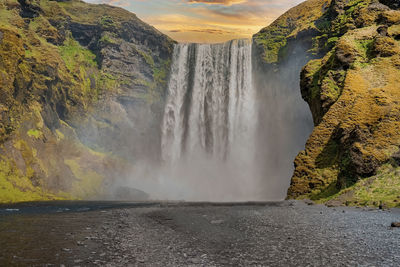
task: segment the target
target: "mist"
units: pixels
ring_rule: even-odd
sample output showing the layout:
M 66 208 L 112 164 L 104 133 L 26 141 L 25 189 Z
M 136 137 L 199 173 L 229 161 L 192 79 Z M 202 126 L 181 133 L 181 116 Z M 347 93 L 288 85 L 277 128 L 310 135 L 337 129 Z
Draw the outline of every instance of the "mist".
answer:
M 307 103 L 302 99 L 300 87 L 300 74 L 303 66 L 312 59 L 308 52 L 309 44 L 298 41 L 296 44 L 289 43 L 286 48 L 287 52 L 286 57 L 280 60 L 279 64 L 264 65 L 255 48 L 253 51 L 253 80 L 257 93 L 258 119 L 258 123 L 256 140 L 257 144 L 257 161 L 256 165 L 262 177 L 262 188 L 267 199 L 285 199 L 290 182 L 294 169 L 294 160 L 298 153 L 304 149 L 306 142 L 314 127 L 312 116 Z
M 220 44 L 179 44 L 175 46 L 167 96 L 159 116 L 149 111 L 143 112 L 143 106 L 132 105 L 132 112 L 127 112 L 125 120 L 129 120 L 129 113 L 137 115 L 130 121 L 131 133 L 123 138 L 133 156 L 129 158 L 130 168 L 107 183 L 106 190 L 107 199 L 139 200 L 209 201 L 218 202 L 255 201 L 272 201 L 285 199 L 293 168 L 293 161 L 298 152 L 302 149 L 313 127 L 311 115 L 306 103 L 301 98 L 299 84 L 299 75 L 301 68 L 308 60 L 305 49 L 300 46 L 291 51 L 292 56 L 280 65 L 267 68 L 261 64 L 251 40 L 235 40 Z M 141 129 L 145 134 L 134 134 Z M 152 127 L 145 126 L 151 122 Z

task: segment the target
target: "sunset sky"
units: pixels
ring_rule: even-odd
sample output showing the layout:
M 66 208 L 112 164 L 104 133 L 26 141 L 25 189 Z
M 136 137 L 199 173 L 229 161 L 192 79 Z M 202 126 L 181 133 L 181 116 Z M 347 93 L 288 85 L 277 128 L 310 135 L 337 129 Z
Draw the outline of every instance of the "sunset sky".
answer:
M 95 3 L 104 3 L 116 6 L 122 7 L 136 14 L 139 18 L 155 27 L 164 33 L 176 40 L 182 42 L 223 42 L 231 39 L 244 38 L 248 38 L 270 23 L 285 11 L 303 1 L 304 0 L 85 0 L 86 2 Z

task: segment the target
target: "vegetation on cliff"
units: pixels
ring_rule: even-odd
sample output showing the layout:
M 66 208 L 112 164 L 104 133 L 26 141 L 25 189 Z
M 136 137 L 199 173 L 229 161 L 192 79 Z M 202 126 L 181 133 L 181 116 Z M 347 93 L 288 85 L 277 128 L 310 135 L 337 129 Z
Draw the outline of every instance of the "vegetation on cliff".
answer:
M 150 110 L 162 105 L 168 70 L 174 42 L 150 26 L 142 22 L 133 14 L 122 9 L 104 5 L 92 5 L 76 0 L 53 1 L 49 0 L 5 0 L 0 3 L 0 202 L 91 197 L 102 192 L 102 186 L 124 167 L 122 156 L 113 153 L 126 146 L 117 140 L 97 139 L 88 141 L 83 134 L 91 130 L 96 132 L 97 137 L 102 135 L 102 131 L 115 131 L 118 120 L 107 120 L 113 105 L 120 108 L 112 114 L 120 120 L 130 107 L 125 104 L 140 101 Z M 107 145 L 115 146 L 114 150 L 108 149 Z M 98 111 L 101 106 L 104 112 Z M 101 151 L 112 151 L 106 154 Z M 121 95 L 125 101 L 120 101 Z
M 307 142 L 305 150 L 298 155 L 295 161 L 295 169 L 288 195 L 291 198 L 310 198 L 314 200 L 363 205 L 374 205 L 383 204 L 389 206 L 399 205 L 400 199 L 398 151 L 400 147 L 400 37 L 400 13 L 395 1 L 359 0 L 333 0 L 323 13 L 319 13 L 322 5 L 329 1 L 317 1 L 319 5 L 309 6 L 311 14 L 318 14 L 311 23 L 308 33 L 312 38 L 309 49 L 310 54 L 320 55 L 318 59 L 311 60 L 303 69 L 301 76 L 301 90 L 303 98 L 308 102 L 314 119 L 315 128 Z M 269 58 L 276 58 L 276 52 L 267 45 L 265 58 L 268 64 L 275 61 Z M 299 19 L 290 11 L 282 19 L 295 21 Z M 295 25 L 309 24 L 310 20 L 299 17 L 301 22 L 291 23 Z M 263 31 L 273 33 L 277 31 L 274 26 Z M 286 33 L 285 37 L 289 40 L 293 37 Z M 296 10 L 300 10 L 307 4 L 302 4 Z M 278 51 L 284 51 L 284 46 Z
M 277 63 L 285 57 L 288 43 L 297 39 L 301 38 L 306 35 L 309 36 L 318 30 L 315 21 L 322 17 L 330 2 L 329 0 L 309 0 L 291 9 L 276 20 L 269 26 L 263 29 L 258 33 L 254 35 L 253 39 L 256 46 L 260 47 L 262 51 L 261 55 L 266 64 Z

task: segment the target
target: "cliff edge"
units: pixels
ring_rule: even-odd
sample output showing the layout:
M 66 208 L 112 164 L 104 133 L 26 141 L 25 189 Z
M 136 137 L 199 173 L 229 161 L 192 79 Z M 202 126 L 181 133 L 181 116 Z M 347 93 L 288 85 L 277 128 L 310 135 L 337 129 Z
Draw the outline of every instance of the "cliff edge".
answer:
M 398 206 L 400 201 L 400 101 L 400 14 L 398 0 L 342 0 L 324 1 L 310 0 L 291 10 L 273 24 L 260 32 L 255 38 L 265 51 L 263 57 L 267 64 L 278 64 L 285 59 L 286 43 L 300 41 L 304 35 L 310 38 L 308 54 L 316 56 L 302 68 L 300 81 L 302 97 L 309 104 L 315 127 L 303 151 L 295 158 L 295 169 L 288 192 L 288 198 L 307 198 L 332 204 L 379 205 Z M 282 31 L 278 47 L 268 44 L 264 37 L 275 36 Z M 304 15 L 298 14 L 301 10 L 305 10 Z

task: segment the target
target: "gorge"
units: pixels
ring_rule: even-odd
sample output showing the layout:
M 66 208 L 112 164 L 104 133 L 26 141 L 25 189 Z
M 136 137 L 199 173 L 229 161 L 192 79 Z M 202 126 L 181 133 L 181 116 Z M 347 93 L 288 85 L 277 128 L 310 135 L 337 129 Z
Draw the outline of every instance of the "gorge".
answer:
M 262 200 L 280 200 L 286 198 L 310 198 L 317 201 L 343 204 L 372 205 L 383 202 L 390 206 L 398 206 L 398 110 L 399 9 L 395 1 L 359 0 L 309 0 L 292 9 L 248 40 L 236 40 L 221 44 L 178 44 L 124 9 L 103 5 L 92 5 L 80 1 L 6 0 L 1 2 L 0 44 L 1 48 L 0 151 L 0 202 L 68 199 L 131 199 L 138 188 L 156 199 L 229 201 Z
M 155 173 L 150 170 L 146 174 L 152 173 L 154 182 L 142 182 L 143 171 L 133 176 L 132 187 L 148 192 L 152 198 L 159 199 L 198 201 L 250 201 L 281 200 L 285 198 L 290 175 L 292 171 L 291 162 L 302 147 L 311 129 L 311 119 L 305 103 L 301 99 L 298 87 L 298 77 L 285 74 L 286 84 L 295 85 L 286 88 L 272 76 L 270 81 L 262 77 L 263 73 L 253 71 L 253 67 L 258 68 L 252 48 L 253 40 L 233 40 L 222 44 L 177 44 L 174 49 L 163 121 L 161 129 L 162 134 L 161 143 L 162 166 Z M 301 65 L 292 60 L 285 70 L 296 74 L 300 71 Z M 296 60 L 306 53 L 299 50 Z M 154 171 L 158 167 L 153 164 L 150 168 Z
M 308 0 L 289 10 L 249 39 L 230 40 L 224 43 L 179 43 L 124 9 L 104 4 L 90 4 L 80 0 L 0 0 L 0 266 L 326 266 L 400 266 L 400 63 L 400 0 Z M 250 10 L 265 15 L 259 7 L 292 1 L 237 0 L 231 1 L 197 0 L 155 1 L 128 1 L 100 0 L 109 3 L 134 3 L 148 11 L 179 7 L 226 20 L 230 18 L 239 23 L 248 18 L 250 24 L 255 22 Z M 190 36 L 221 33 L 205 24 L 202 32 L 189 32 Z M 185 18 L 170 16 L 167 21 L 179 22 Z M 179 25 L 170 31 L 183 36 Z

